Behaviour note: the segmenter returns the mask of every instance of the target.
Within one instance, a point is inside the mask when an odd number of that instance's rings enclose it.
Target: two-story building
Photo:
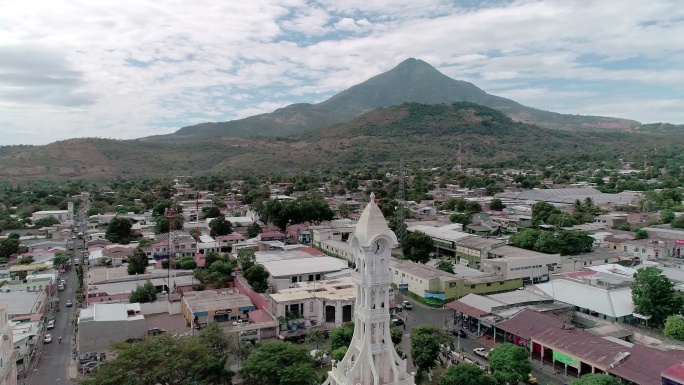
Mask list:
[[[489,251],[495,248],[507,245],[505,240],[472,236],[458,239],[455,243],[456,249],[456,255],[457,261],[464,265],[478,269],[481,267],[481,262],[483,259],[487,259]]]
[[[502,246],[493,249],[488,252],[488,259],[482,262],[482,268],[484,272],[491,273],[501,276],[504,280],[515,279],[522,279],[527,284],[549,281],[549,275],[556,269],[561,268],[561,259],[559,254],[549,254],[541,253],[512,246]]]
[[[18,355],[18,351],[14,348],[13,339],[13,326],[9,319],[9,315],[7,303],[4,300],[0,299],[0,333],[2,334],[2,338],[0,338],[0,385],[17,385],[17,371],[16,362]]]

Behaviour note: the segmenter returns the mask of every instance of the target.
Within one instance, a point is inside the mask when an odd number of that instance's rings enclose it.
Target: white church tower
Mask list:
[[[354,319],[355,327],[352,341],[344,358],[332,368],[324,385],[415,385],[414,377],[406,372],[406,361],[400,358],[391,341],[390,328],[389,295],[391,278],[389,266],[391,248],[397,245],[396,235],[390,230],[382,213],[374,201],[374,194],[371,193],[370,202],[365,208],[357,224],[355,232],[350,240],[354,253],[355,270],[351,275],[357,286]]]

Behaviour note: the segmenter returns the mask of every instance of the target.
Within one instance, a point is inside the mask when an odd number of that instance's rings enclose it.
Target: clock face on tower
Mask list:
[[[375,255],[379,255],[383,253],[385,249],[385,244],[384,240],[380,239],[378,239],[373,242],[371,250]]]

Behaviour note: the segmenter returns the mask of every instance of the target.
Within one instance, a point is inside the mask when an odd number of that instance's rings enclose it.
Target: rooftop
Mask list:
[[[459,224],[452,224],[439,227],[435,227],[423,225],[414,225],[407,228],[407,231],[412,232],[420,231],[435,239],[442,240],[449,242],[455,242],[463,238],[469,237],[473,236],[471,234],[460,231],[463,225]]]
[[[0,299],[5,299],[8,305],[8,315],[25,315],[32,314],[37,302],[41,295],[41,292],[14,291],[8,292],[2,291],[0,294]]]
[[[634,311],[634,307],[631,295],[631,289],[628,287],[622,287],[614,289],[610,289],[578,282],[573,280],[563,279],[558,279],[545,283],[537,284],[536,288],[545,294],[559,301],[590,310],[598,313],[617,318],[632,315]]]
[[[145,319],[143,314],[139,303],[115,303],[109,304],[101,303],[97,303],[92,306],[82,310],[81,311],[78,322],[85,322],[94,321],[98,322],[121,321],[128,321]]]
[[[513,258],[532,258],[549,257],[553,255],[520,248],[513,246],[505,245],[507,246],[501,246],[493,249],[488,253],[491,255],[497,255],[500,259]]]
[[[462,238],[457,241],[457,245],[464,246],[476,249],[482,249],[489,248],[496,245],[504,245],[505,241],[497,239],[486,238],[477,236],[466,237]]]
[[[183,297],[183,301],[187,303],[190,309],[194,313],[215,310],[242,308],[254,308],[253,304],[247,296],[239,293],[235,290],[228,290],[224,289],[222,290],[196,291],[186,292]]]
[[[340,278],[336,279],[310,282],[298,282],[294,288],[284,289],[274,294],[270,294],[271,298],[278,302],[285,302],[295,300],[305,300],[313,298],[319,298],[333,301],[338,300],[354,300],[356,297],[356,286],[351,278]]]

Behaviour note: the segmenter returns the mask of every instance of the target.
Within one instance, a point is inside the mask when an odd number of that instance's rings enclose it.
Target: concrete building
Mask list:
[[[207,326],[210,322],[227,323],[232,324],[232,322],[241,321],[247,321],[249,317],[248,313],[255,309],[255,307],[247,296],[239,293],[234,289],[220,289],[222,290],[196,291],[187,292],[183,295],[182,302],[182,312],[187,322],[201,328]]]
[[[390,249],[397,246],[397,239],[394,233],[389,229],[381,211],[374,202],[375,195],[371,192],[370,201],[361,215],[355,232],[351,239],[351,243],[356,252],[355,259],[356,269],[351,277],[357,285],[354,317],[354,332],[351,343],[343,359],[333,367],[323,385],[354,385],[358,384],[397,385],[415,385],[414,375],[406,372],[406,361],[399,356],[391,342],[390,328],[389,293],[391,278],[389,273]]]
[[[78,351],[83,352],[99,352],[108,351],[113,343],[122,342],[131,339],[143,339],[146,334],[145,318],[141,311],[140,303],[117,303],[111,304],[97,303],[81,310],[78,320]]]
[[[346,272],[348,277],[351,272],[346,261],[337,258],[325,256],[322,252],[309,247],[299,248],[291,250],[281,250],[257,251],[255,254],[257,263],[263,266],[270,273],[269,284],[275,291],[294,287],[297,282],[312,281],[316,281],[324,279],[326,273],[335,273]]]
[[[348,242],[339,241],[330,239],[331,240],[324,240],[318,243],[319,249],[329,255],[335,256],[349,261],[353,261],[354,252],[351,246]]]
[[[332,326],[340,326],[345,322],[352,322],[353,308],[356,297],[356,286],[350,277],[337,279],[296,283],[295,287],[281,290],[277,293],[269,294],[270,308],[276,317],[285,316],[289,312],[295,314],[312,325],[318,325],[326,323]]]
[[[421,225],[407,226],[407,232],[422,232],[432,238],[435,249],[435,254],[438,256],[444,256],[452,258],[456,258],[457,249],[456,242],[461,239],[472,236],[473,235],[463,232],[463,224],[451,224],[437,227],[431,226]]]
[[[459,239],[455,242],[456,248],[456,258],[459,263],[479,270],[481,266],[481,261],[488,258],[488,252],[495,248],[507,245],[505,240],[487,238],[476,236],[471,236]]]
[[[484,272],[496,274],[503,277],[503,280],[515,279],[519,278],[528,284],[548,281],[550,273],[561,267],[561,260],[559,254],[552,255],[519,248],[512,246],[502,246],[488,251],[488,259],[482,262],[482,268]]]
[[[73,202],[68,202],[68,206],[67,210],[38,211],[33,213],[31,219],[34,222],[38,220],[53,217],[61,222],[64,221],[68,221],[73,220],[73,216],[74,208]]]
[[[16,363],[18,356],[18,351],[14,348],[13,339],[13,325],[11,321],[10,323],[7,303],[4,300],[0,299],[0,331],[1,335],[0,342],[0,385],[17,385],[17,370]]]

